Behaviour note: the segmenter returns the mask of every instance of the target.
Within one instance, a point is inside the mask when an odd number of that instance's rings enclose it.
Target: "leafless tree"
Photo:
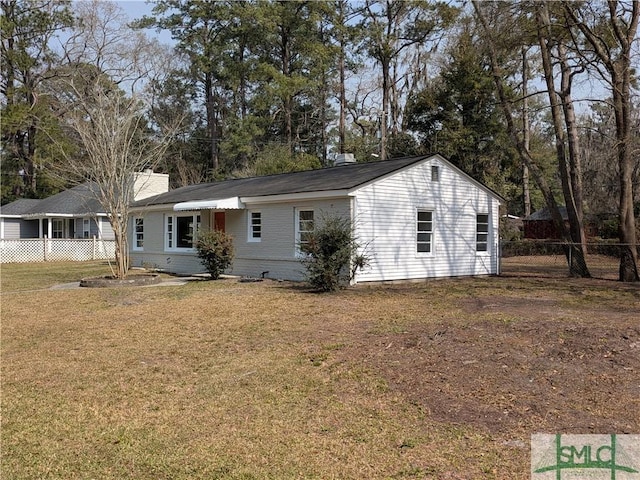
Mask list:
[[[621,254],[620,259],[619,280],[627,282],[639,281],[637,242],[633,204],[633,182],[634,162],[632,154],[633,132],[631,116],[632,104],[631,86],[634,67],[632,60],[633,43],[638,41],[637,33],[640,20],[640,1],[636,0],[622,1],[608,0],[605,8],[598,10],[598,5],[569,2],[563,2],[564,11],[572,24],[575,44],[579,52],[588,60],[593,60],[593,65],[610,88],[616,123],[616,148],[619,170],[620,193],[619,208],[619,235]]]
[[[150,109],[145,87],[161,70],[157,59],[166,59],[164,51],[156,42],[150,41],[140,32],[127,27],[126,18],[116,3],[96,1],[77,3],[78,23],[62,46],[66,63],[60,67],[61,74],[49,93],[61,97],[59,115],[64,126],[78,142],[78,148],[72,152],[66,145],[59,145],[62,159],[57,167],[58,174],[79,182],[92,181],[91,190],[108,216],[115,236],[116,256],[114,275],[123,279],[128,273],[128,253],[127,228],[129,217],[129,207],[140,185],[134,182],[135,175],[157,165],[168,148],[180,119],[175,119],[172,126],[149,124],[147,114]]]
[[[170,72],[172,59],[175,55],[155,39],[150,38],[142,31],[128,27],[128,17],[117,3],[103,0],[92,0],[75,3],[74,10],[77,20],[69,35],[61,38],[60,50],[64,65],[92,65],[111,78],[114,83],[129,93],[140,95],[150,80],[159,76],[166,75]]]
[[[490,25],[484,10],[480,5],[479,1],[473,0],[472,3],[478,19],[484,33],[484,40],[491,64],[491,70],[499,100],[505,119],[510,138],[519,155],[522,162],[526,166],[544,197],[546,205],[550,212],[555,229],[566,242],[571,244],[571,238],[567,230],[551,187],[547,180],[541,167],[530,150],[527,139],[521,135],[517,127],[514,109],[505,84],[505,75],[499,61],[499,52],[497,46],[497,33]],[[571,252],[575,253],[573,247],[569,247],[566,251],[568,265],[572,274],[576,274],[575,269],[579,270],[580,268]]]
[[[93,192],[109,219],[115,236],[115,266],[114,275],[118,278],[124,278],[129,270],[127,231],[130,203],[135,198],[137,185],[134,181],[136,174],[156,165],[168,147],[175,128],[152,132],[147,127],[144,113],[145,105],[137,96],[128,97],[100,74],[92,82],[70,80],[68,87],[74,96],[74,106],[65,116],[66,125],[79,138],[82,148],[82,154],[71,154],[62,149],[64,160],[59,164],[60,172],[73,178],[83,179],[93,183]]]

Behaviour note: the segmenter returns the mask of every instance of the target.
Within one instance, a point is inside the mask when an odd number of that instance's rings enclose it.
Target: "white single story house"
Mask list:
[[[113,231],[107,215],[97,199],[96,185],[90,181],[43,199],[20,199],[0,207],[0,240],[10,240],[39,238],[60,239],[83,239],[94,238],[108,240],[114,240]],[[136,200],[168,191],[168,175],[147,171],[134,174],[133,181]]]
[[[370,265],[356,276],[356,282],[388,281],[460,276],[490,275],[499,273],[499,209],[501,197],[436,154],[365,163],[354,163],[351,155],[344,155],[334,167],[293,173],[229,180],[183,187],[132,203],[130,254],[132,266],[145,266],[180,274],[191,274],[205,271],[193,247],[193,239],[198,229],[221,229],[234,236],[235,258],[229,273],[241,276],[296,280],[305,278],[298,248],[306,233],[326,215],[338,215],[351,219],[359,243],[370,260]]]

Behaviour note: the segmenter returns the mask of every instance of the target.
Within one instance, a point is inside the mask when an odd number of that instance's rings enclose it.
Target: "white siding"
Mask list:
[[[165,215],[175,215],[172,210],[137,213],[133,216],[144,219],[144,243],[143,250],[139,251],[130,249],[131,266],[138,267],[153,268],[177,274],[192,274],[204,272],[204,268],[194,251],[166,251],[164,244],[164,221]],[[134,228],[130,220],[129,230],[129,244],[133,245]],[[207,215],[202,215],[202,228],[208,228],[208,223],[205,219]],[[191,212],[183,214],[191,214]]]
[[[321,221],[323,215],[350,215],[350,198],[327,200],[305,201],[294,203],[278,203],[247,205],[243,210],[225,210],[225,230],[234,237],[235,255],[233,265],[228,273],[241,276],[260,277],[263,272],[269,272],[266,277],[275,279],[300,280],[304,278],[303,268],[296,254],[295,229],[295,212],[297,208],[313,209],[316,223]],[[147,266],[181,274],[191,274],[205,271],[195,252],[176,252],[164,250],[164,216],[173,212],[156,211],[144,213],[144,246],[142,251],[130,250],[131,266]],[[262,235],[260,242],[248,241],[248,214],[253,210],[261,211]],[[209,228],[213,223],[214,211],[201,211],[202,229]],[[133,246],[133,226],[130,225],[129,240]]]
[[[304,201],[293,203],[277,203],[253,205],[246,205],[246,209],[235,211],[227,211],[226,224],[226,231],[235,237],[236,254],[231,273],[244,276],[259,277],[263,272],[268,271],[266,277],[271,278],[293,280],[302,280],[304,276],[304,270],[296,254],[295,226],[296,222],[296,209],[314,210],[314,221],[319,223],[324,215],[350,216],[350,198],[328,200]],[[248,241],[249,211],[256,210],[261,211],[262,235],[260,242]]]
[[[366,246],[366,252],[370,258],[370,266],[357,276],[357,281],[383,281],[426,278],[493,274],[497,273],[497,252],[499,206],[497,198],[473,183],[464,175],[436,157],[373,183],[356,191],[355,223],[359,243]],[[416,242],[416,217],[418,208],[433,211],[432,253],[417,253]],[[489,252],[477,253],[476,248],[476,214],[490,214]],[[431,165],[439,165],[439,182],[431,182]]]
[[[21,238],[21,224],[22,220],[15,218],[2,218],[0,221],[2,223],[0,232],[1,234],[0,238],[5,239],[17,239]]]
[[[359,242],[370,259],[370,265],[356,277],[358,282],[404,280],[456,276],[498,274],[498,238],[499,198],[450,165],[436,156],[351,192],[353,196],[325,200],[246,204],[243,210],[225,210],[225,230],[234,237],[235,257],[230,273],[242,276],[258,277],[265,271],[268,278],[299,280],[304,278],[303,268],[296,254],[296,209],[313,209],[316,224],[326,215],[352,216]],[[204,270],[194,251],[164,251],[164,217],[174,211],[147,211],[144,215],[144,249],[130,252],[132,266],[150,266],[179,274],[194,274]],[[433,211],[433,229],[432,252],[418,254],[416,245],[417,213],[419,209]],[[476,252],[476,217],[479,213],[489,215],[488,252]],[[249,241],[248,233],[250,211],[261,211],[261,241]],[[202,211],[202,229],[213,223],[214,211]],[[439,182],[431,181],[432,165],[439,165]],[[133,243],[133,229],[131,225],[129,241]]]

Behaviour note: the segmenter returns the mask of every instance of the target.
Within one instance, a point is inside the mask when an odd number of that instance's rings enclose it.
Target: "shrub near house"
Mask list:
[[[324,291],[334,291],[349,284],[353,279],[356,272],[367,266],[368,260],[364,254],[358,253],[359,246],[354,235],[350,220],[342,217],[331,216],[323,219],[321,224],[315,228],[300,244],[300,250],[304,255],[301,261],[305,267],[307,274],[307,280],[312,287]]]
[[[219,279],[224,272],[232,263],[234,255],[233,238],[224,232],[219,230],[211,230],[198,233],[196,244],[197,254],[207,271],[211,275],[211,279]]]

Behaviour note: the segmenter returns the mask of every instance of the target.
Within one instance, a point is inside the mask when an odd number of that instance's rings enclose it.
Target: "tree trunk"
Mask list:
[[[345,153],[346,133],[346,100],[345,77],[345,45],[344,36],[341,34],[340,42],[339,67],[339,76],[340,80],[339,89],[340,106],[339,113],[339,153]]]
[[[290,154],[293,152],[293,133],[292,122],[293,100],[292,95],[288,92],[286,92],[283,99],[284,123],[284,135],[288,150]],[[288,79],[291,74],[290,67],[291,57],[289,36],[283,26],[281,29],[281,63],[283,76]]]
[[[115,267],[114,276],[119,279],[125,279],[128,272],[129,260],[128,253],[127,230],[122,218],[117,218],[111,217],[109,218],[114,235],[115,259]]]
[[[566,252],[570,275],[574,277],[591,277],[586,264],[584,247],[585,243],[584,232],[582,221],[582,207],[578,204],[578,200],[573,188],[575,182],[571,181],[570,163],[579,165],[579,160],[577,146],[577,137],[567,140],[563,120],[563,110],[567,111],[567,102],[571,102],[570,91],[571,76],[562,53],[562,47],[558,46],[561,62],[562,99],[555,88],[553,66],[551,56],[551,49],[549,45],[554,39],[545,36],[550,26],[550,21],[546,3],[538,6],[536,18],[538,26],[538,38],[540,47],[545,80],[549,98],[556,142],[556,151],[558,166],[569,224],[569,233],[564,227],[564,222],[560,231],[564,240],[569,242]],[[564,116],[564,121],[569,128],[569,119]]]
[[[528,101],[528,71],[527,48],[523,47],[522,50],[522,59],[523,63],[522,67],[523,95],[523,109],[522,113],[523,133],[523,145],[526,150],[529,151],[530,145],[530,129]],[[523,195],[523,202],[524,216],[527,217],[531,214],[531,204],[529,182],[529,170],[526,164],[523,162],[522,169]]]
[[[616,132],[617,152],[620,176],[619,226],[620,256],[619,281],[634,282],[640,280],[637,266],[638,262],[637,243],[633,202],[633,160],[630,149],[631,137],[631,124],[629,102],[624,99],[630,99],[629,81],[622,80],[618,77],[614,81],[613,97],[616,122]]]
[[[589,50],[596,55],[607,71],[609,78],[604,78],[611,86],[616,125],[616,151],[618,160],[620,189],[619,210],[619,231],[620,253],[619,281],[627,282],[639,282],[637,242],[633,204],[633,159],[630,148],[632,142],[631,133],[631,99],[630,86],[632,70],[631,53],[632,43],[635,39],[640,19],[640,1],[633,1],[629,18],[622,18],[617,11],[618,2],[609,0],[607,4],[609,12],[607,23],[611,34],[607,41],[616,42],[621,49],[617,58],[612,57],[613,49],[585,23],[579,19],[574,9],[581,7],[573,2],[563,2],[564,10],[575,26],[580,30],[589,46]]]
[[[216,109],[213,88],[213,81],[211,72],[206,72],[204,86],[205,87],[207,124],[210,144],[209,146],[210,162],[210,167],[214,176],[219,167],[218,150],[218,132],[216,114]]]
[[[558,232],[566,231],[563,220],[552,192],[541,170],[524,144],[518,135],[511,106],[511,102],[506,93],[503,81],[503,76],[498,59],[498,55],[486,20],[477,0],[473,0],[472,3],[485,34],[491,67],[492,74],[505,120],[507,124],[507,131],[512,142],[516,149],[521,160],[527,167],[543,196],[551,214],[553,223]]]
[[[397,60],[393,62],[393,74],[389,80],[389,89],[390,93],[389,98],[389,113],[391,128],[391,134],[395,136],[398,134],[399,128],[399,118],[400,114],[397,83],[398,69]]]
[[[380,160],[387,160],[387,138],[388,134],[387,129],[387,121],[389,113],[389,73],[390,67],[388,59],[381,59],[382,71],[382,115],[380,119]]]

